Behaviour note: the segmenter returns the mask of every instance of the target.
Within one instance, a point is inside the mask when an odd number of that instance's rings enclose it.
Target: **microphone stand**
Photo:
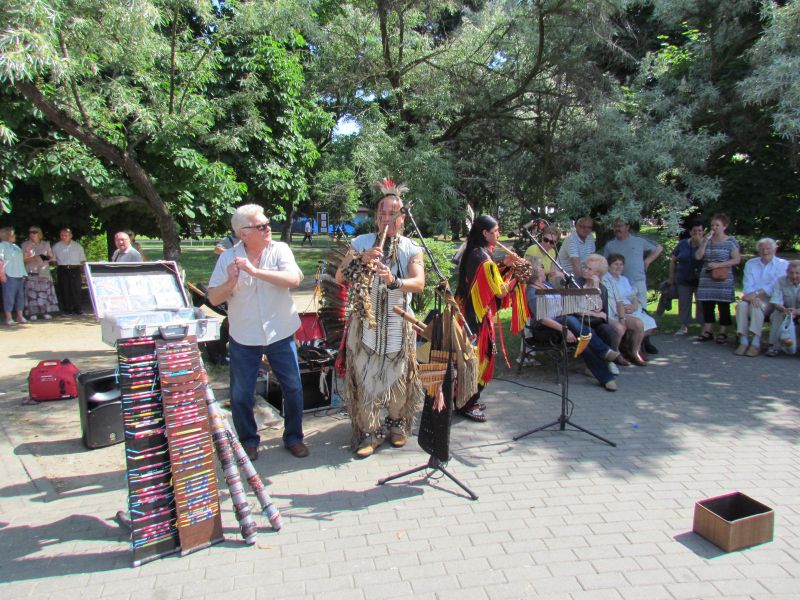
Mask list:
[[[549,348],[540,349],[545,352],[557,352],[557,363],[556,363],[558,378],[561,384],[561,412],[557,419],[551,422],[515,436],[511,439],[517,441],[522,438],[557,425],[560,431],[564,431],[568,425],[601,441],[615,448],[615,443],[571,421],[571,414],[568,414],[567,408],[570,401],[568,397],[569,375],[567,364],[569,353],[566,341],[568,328],[562,322],[562,331],[561,340],[557,347],[551,343]],[[552,259],[540,242],[523,226],[520,230],[541,249],[542,253],[548,257],[564,276],[568,286],[582,288],[575,279],[573,274],[567,273],[562,266],[556,259]]]
[[[468,336],[472,338],[472,334],[449,288],[448,280],[443,275],[432,253],[426,244],[414,218],[409,205],[401,209],[413,226],[423,248],[428,256],[435,271],[439,278],[439,282],[436,291],[448,306],[452,307],[456,312],[461,320]],[[446,476],[468,494],[470,499],[477,500],[478,496],[468,487],[445,468],[446,461],[442,462],[437,456],[430,453],[428,463],[386,477],[378,480],[377,485],[382,485],[390,481],[397,479],[428,469],[439,472]],[[451,378],[449,392],[452,398],[453,383]],[[453,369],[451,364],[448,369]],[[450,410],[449,405],[445,410]],[[449,437],[449,426],[447,429]]]
[[[566,282],[569,287],[581,288],[582,286],[578,285],[573,274],[567,272],[556,258],[552,258],[542,244],[531,233],[526,227],[521,227],[519,231],[526,236],[528,240],[534,243],[541,251],[543,255],[548,257],[548,258],[564,276]]]

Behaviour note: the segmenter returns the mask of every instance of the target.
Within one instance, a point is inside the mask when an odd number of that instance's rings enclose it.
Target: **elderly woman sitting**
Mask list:
[[[566,342],[575,344],[578,340],[576,336],[584,336],[591,335],[588,345],[581,355],[588,369],[607,391],[616,391],[617,385],[607,363],[612,363],[620,353],[610,348],[590,326],[587,319],[583,319],[572,314],[563,315],[563,301],[559,295],[546,295],[539,293],[541,299],[537,303],[537,291],[553,289],[551,285],[545,281],[545,274],[539,259],[531,260],[533,267],[533,279],[526,292],[528,305],[535,324],[562,334],[566,326]]]
[[[645,336],[655,331],[657,326],[655,320],[644,312],[639,302],[637,291],[622,273],[625,263],[625,258],[619,254],[611,254],[608,258],[608,273],[604,276],[603,281],[609,291],[609,321],[616,321],[625,326],[629,340],[627,348],[623,342],[623,352],[627,351],[629,360],[635,364],[642,366],[645,362],[642,346]]]

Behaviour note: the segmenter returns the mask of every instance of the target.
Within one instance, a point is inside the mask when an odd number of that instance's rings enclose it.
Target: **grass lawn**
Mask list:
[[[190,246],[183,244],[182,251],[183,266],[186,271],[187,280],[193,283],[207,283],[216,263],[217,257],[213,250],[213,245],[194,245]],[[300,247],[296,245],[292,246],[296,261],[306,277],[306,281],[313,277],[318,267],[319,262],[324,259],[330,245],[329,239],[315,241],[315,247]],[[146,245],[144,249],[148,260],[159,260],[163,258],[163,248],[159,245]]]

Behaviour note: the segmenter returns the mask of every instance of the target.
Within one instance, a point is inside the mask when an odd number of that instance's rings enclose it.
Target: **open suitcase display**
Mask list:
[[[177,551],[183,555],[222,541],[223,537],[206,382],[197,342],[219,338],[220,321],[189,305],[175,262],[148,262],[144,263],[86,263],[85,272],[95,313],[100,321],[103,341],[117,349],[118,365],[112,374],[119,387],[125,447],[133,567]]]
[[[199,342],[219,339],[220,320],[209,316],[200,308],[193,307],[188,299],[180,278],[176,264],[170,260],[138,263],[111,263],[107,262],[89,263],[85,264],[86,278],[95,314],[100,319],[103,341],[113,347],[119,339],[158,335],[165,339],[179,338],[194,334]]]

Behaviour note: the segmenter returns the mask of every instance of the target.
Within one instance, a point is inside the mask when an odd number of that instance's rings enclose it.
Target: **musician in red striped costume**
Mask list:
[[[410,324],[392,310],[395,305],[410,313],[411,294],[421,292],[426,284],[422,248],[401,234],[405,215],[401,212],[403,195],[408,188],[385,179],[376,185],[381,195],[376,212],[377,233],[364,234],[351,241],[352,245],[336,273],[336,282],[349,285],[348,304],[351,310],[347,328],[345,352],[346,368],[344,397],[351,420],[356,457],[363,458],[370,456],[387,435],[393,447],[404,447],[415,414],[421,406],[424,394],[417,372],[414,332]],[[384,406],[388,415],[382,425],[380,414]]]
[[[512,329],[521,330],[527,317],[527,309],[522,286],[517,286],[509,268],[521,258],[509,253],[504,258],[502,272],[491,256],[499,239],[499,224],[492,216],[482,215],[475,219],[471,227],[465,247],[460,259],[458,284],[455,295],[461,305],[461,309],[473,334],[477,334],[478,354],[478,391],[458,412],[470,420],[481,422],[486,421],[485,406],[479,402],[481,391],[493,378],[497,350],[496,341],[495,317],[500,308],[513,307],[513,319],[520,325]]]

